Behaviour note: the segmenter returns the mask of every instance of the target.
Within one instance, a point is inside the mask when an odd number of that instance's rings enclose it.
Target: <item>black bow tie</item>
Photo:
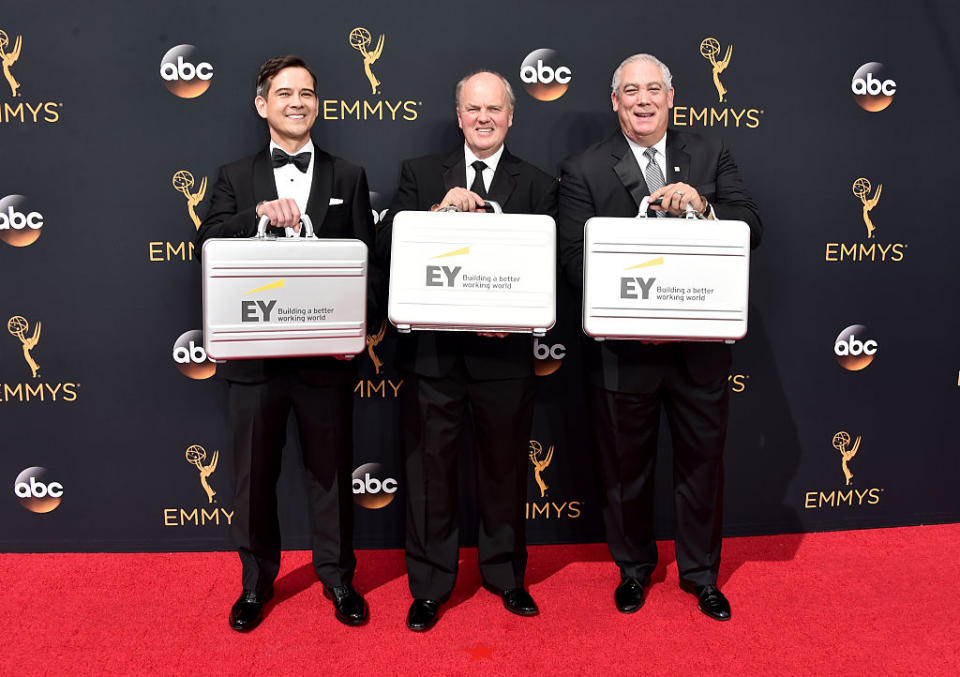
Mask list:
[[[271,155],[273,168],[278,168],[290,163],[294,164],[299,171],[306,173],[310,161],[311,153],[305,152],[292,156],[278,148],[274,148]]]

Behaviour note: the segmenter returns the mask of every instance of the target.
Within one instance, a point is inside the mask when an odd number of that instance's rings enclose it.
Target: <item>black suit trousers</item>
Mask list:
[[[658,346],[674,355],[663,368],[661,380],[655,389],[647,393],[614,392],[590,384],[587,395],[597,456],[598,476],[601,480],[602,511],[608,544],[623,577],[647,579],[657,566],[657,551],[653,527],[655,470],[661,409],[665,411],[672,439],[676,555],[680,579],[695,585],[716,584],[720,563],[723,492],[723,470],[722,455],[726,437],[729,394],[726,375],[708,384],[697,384],[692,381],[677,346]]]
[[[352,453],[352,418],[353,396],[350,384],[314,385],[303,382],[293,369],[258,383],[228,382],[228,420],[234,457],[235,501],[234,531],[242,565],[243,589],[262,592],[270,588],[279,571],[281,547],[276,487],[281,468],[281,454],[285,443],[288,417],[292,409],[296,417],[310,503],[314,567],[319,579],[330,588],[352,581],[356,563],[353,550]]]
[[[481,381],[472,377],[460,357],[450,374],[437,379],[404,372],[405,386],[401,392],[407,499],[406,558],[412,597],[446,601],[454,587],[458,565],[459,536],[457,467],[460,450],[458,440],[465,421],[472,417],[477,453],[477,484],[480,520],[479,545],[479,564],[484,583],[500,591],[522,586],[527,556],[525,536],[525,504],[529,435],[532,423],[535,391],[535,376]]]

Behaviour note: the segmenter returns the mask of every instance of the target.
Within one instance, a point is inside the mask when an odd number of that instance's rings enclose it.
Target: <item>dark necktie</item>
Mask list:
[[[649,190],[651,194],[665,185],[664,177],[661,168],[655,158],[657,152],[655,148],[650,147],[644,150],[644,156],[648,159],[648,163],[645,174],[645,179]],[[663,218],[667,216],[666,212],[660,211],[655,211],[657,217]]]
[[[487,193],[482,173],[487,166],[482,160],[476,160],[470,165],[475,171],[475,177],[470,189],[473,192],[479,195],[483,198],[487,198]]]
[[[274,148],[271,155],[273,169],[279,168],[289,163],[293,163],[300,172],[306,173],[310,160],[311,152],[306,152],[300,153],[294,156],[290,155],[278,148]]]

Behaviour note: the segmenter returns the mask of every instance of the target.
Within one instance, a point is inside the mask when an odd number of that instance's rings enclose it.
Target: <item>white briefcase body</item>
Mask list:
[[[403,211],[394,218],[389,289],[388,318],[400,330],[466,330],[543,334],[554,325],[556,316],[556,226],[551,216],[537,215]]]
[[[701,220],[665,218],[615,218],[595,217],[586,221],[584,239],[584,288],[583,327],[586,334],[598,339],[646,339],[662,341],[732,341],[743,338],[747,331],[750,238],[749,227],[743,221]]]
[[[203,329],[206,353],[216,360],[330,355],[351,357],[365,349],[368,248],[362,241],[350,239],[284,238],[254,238],[211,239],[204,243],[202,253],[203,285]]]

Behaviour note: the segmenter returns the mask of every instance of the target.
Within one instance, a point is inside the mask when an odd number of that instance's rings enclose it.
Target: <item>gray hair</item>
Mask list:
[[[460,105],[461,94],[467,80],[476,75],[485,73],[493,75],[499,78],[505,89],[510,109],[515,110],[516,98],[512,88],[508,80],[498,72],[490,70],[481,69],[467,74],[457,83],[455,90],[455,105],[458,109]]]
[[[659,67],[661,72],[663,82],[668,91],[672,86],[672,76],[668,67],[656,57],[650,54],[643,53],[630,56],[623,60],[616,69],[613,74],[611,88],[614,93],[618,91],[621,83],[622,70],[628,65],[635,62],[644,62],[651,63]]]

